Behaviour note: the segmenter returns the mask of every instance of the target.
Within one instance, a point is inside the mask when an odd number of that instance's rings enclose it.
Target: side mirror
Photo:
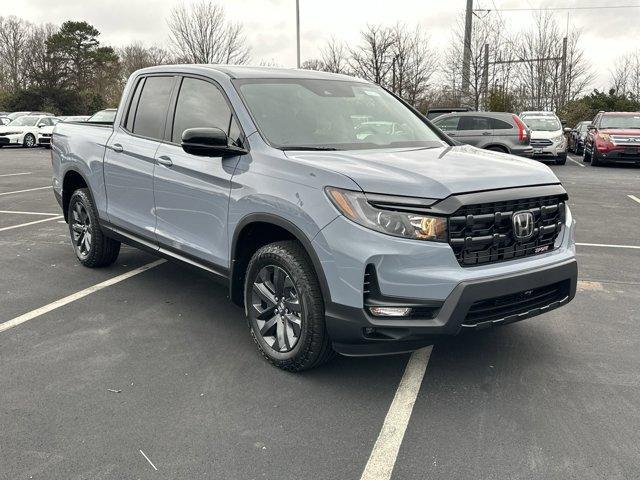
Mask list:
[[[566,127],[563,130],[565,134],[567,134],[573,132],[574,130],[570,128]]]
[[[41,127],[47,126],[43,123],[40,123],[36,126],[39,128],[43,128]]]
[[[227,134],[222,130],[218,128],[191,128],[183,131],[181,145],[184,151],[190,154],[201,156],[218,157],[226,157],[247,154],[247,150],[229,144]]]
[[[592,131],[596,129],[596,126],[592,124],[591,124],[587,126],[587,130],[590,131]]]

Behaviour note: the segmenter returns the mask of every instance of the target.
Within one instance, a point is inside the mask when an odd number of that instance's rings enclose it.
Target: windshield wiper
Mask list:
[[[307,151],[336,151],[340,149],[334,147],[320,146],[283,146],[279,148],[284,151],[296,150]]]

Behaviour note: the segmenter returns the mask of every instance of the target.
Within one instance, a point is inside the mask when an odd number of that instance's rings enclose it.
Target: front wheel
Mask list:
[[[23,146],[27,148],[31,148],[35,146],[36,144],[36,140],[34,135],[29,133],[25,135],[23,142]]]
[[[319,283],[312,265],[306,253],[299,243],[292,241],[283,241],[264,246],[255,253],[248,265],[244,291],[246,315],[253,340],[264,357],[272,364],[282,369],[295,372],[314,368],[329,360],[334,355],[326,328],[324,306]]]
[[[586,148],[587,147],[583,147],[583,162],[586,163],[590,162],[591,160],[591,154],[588,154]]]
[[[120,248],[120,242],[110,238],[103,234],[99,226],[97,212],[89,193],[88,189],[78,189],[73,194],[70,200],[68,210],[68,222],[72,244],[77,258],[85,267],[94,268],[108,266],[115,262],[119,254]]]
[[[591,158],[591,166],[597,167],[598,166],[602,166],[603,162],[599,159],[597,150],[596,150],[594,146],[592,151]]]
[[[557,165],[565,165],[566,163],[567,158],[567,154],[565,153],[560,155],[556,158],[555,163]]]

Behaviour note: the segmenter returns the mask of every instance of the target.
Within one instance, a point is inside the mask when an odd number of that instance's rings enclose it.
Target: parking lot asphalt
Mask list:
[[[409,355],[358,359],[339,357],[320,369],[296,375],[279,371],[260,359],[250,338],[242,310],[228,303],[225,290],[204,275],[168,262],[0,332],[0,479],[222,478],[227,479],[360,479],[409,360]],[[636,479],[640,466],[640,248],[640,221],[640,204],[628,195],[640,197],[640,168],[586,166],[575,156],[565,166],[552,166],[569,192],[571,209],[578,222],[578,248],[580,279],[578,295],[570,305],[526,322],[442,341],[433,347],[391,478],[396,479]],[[0,158],[0,324],[153,261],[155,257],[125,246],[116,265],[93,271],[79,266],[69,245],[67,229],[51,190],[49,151],[2,148]]]

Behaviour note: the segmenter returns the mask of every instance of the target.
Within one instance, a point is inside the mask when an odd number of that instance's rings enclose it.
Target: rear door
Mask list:
[[[107,201],[107,212],[109,220],[114,226],[144,238],[155,244],[155,206],[153,192],[153,176],[155,165],[155,153],[164,135],[167,113],[173,88],[177,77],[173,76],[148,76],[138,80],[120,125],[114,125],[114,132],[107,144],[104,162],[104,172]]]
[[[167,127],[167,141],[161,145],[156,153],[157,162],[154,179],[155,205],[157,216],[156,234],[160,246],[188,258],[192,258],[211,267],[228,267],[229,251],[227,232],[227,218],[232,175],[239,160],[238,156],[229,158],[198,156],[186,153],[180,146],[182,134],[186,129],[202,127],[219,128],[227,133],[231,142],[237,145],[242,143],[242,135],[226,97],[219,86],[211,80],[185,76],[181,81],[175,103],[175,111]]]
[[[458,125],[456,139],[461,142],[483,148],[492,142],[493,130],[491,123],[491,118],[480,116],[461,116]]]

